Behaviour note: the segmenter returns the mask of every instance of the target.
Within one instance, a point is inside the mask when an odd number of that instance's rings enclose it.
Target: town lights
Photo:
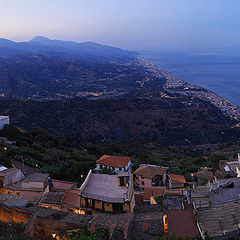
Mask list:
[[[6,151],[7,149],[7,147],[2,148]]]
[[[52,237],[55,238],[56,238],[56,233],[52,233]]]

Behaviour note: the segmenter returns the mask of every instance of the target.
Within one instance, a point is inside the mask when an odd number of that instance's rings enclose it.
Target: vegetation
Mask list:
[[[38,171],[50,173],[53,178],[70,181],[77,182],[81,184],[90,169],[95,167],[96,160],[104,154],[126,156],[132,156],[133,162],[133,171],[141,164],[146,163],[160,165],[169,167],[172,173],[180,174],[184,174],[187,180],[192,180],[190,174],[197,171],[202,167],[210,167],[215,171],[218,167],[218,160],[236,157],[236,153],[239,149],[239,144],[232,144],[236,147],[233,149],[232,145],[224,144],[207,149],[200,147],[196,148],[184,146],[163,146],[153,143],[137,145],[111,144],[104,143],[98,144],[87,144],[82,141],[73,139],[66,137],[59,137],[53,136],[43,129],[39,128],[32,129],[31,131],[24,131],[11,125],[7,125],[0,133],[1,136],[17,142],[18,148],[14,149],[7,147],[7,150],[4,150],[4,145],[0,146],[0,164],[10,168],[13,161],[22,162]]]
[[[24,226],[23,224],[19,224],[13,223],[9,224],[1,222],[0,223],[0,240],[34,240],[28,236],[24,233]]]
[[[94,232],[90,232],[87,228],[87,226],[84,226],[82,229],[76,232],[73,232],[70,237],[70,240],[106,240],[110,239],[109,232],[108,230],[104,228],[100,228],[98,229]]]

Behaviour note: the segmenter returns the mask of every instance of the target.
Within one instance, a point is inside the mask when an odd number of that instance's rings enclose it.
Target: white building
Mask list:
[[[3,127],[6,125],[9,125],[10,121],[9,116],[0,116],[0,130],[4,128]]]
[[[131,168],[132,164],[131,161],[131,157],[124,157],[116,156],[104,155],[99,159],[97,161],[95,170],[100,171],[105,168],[111,170],[116,173],[123,172],[131,172]]]

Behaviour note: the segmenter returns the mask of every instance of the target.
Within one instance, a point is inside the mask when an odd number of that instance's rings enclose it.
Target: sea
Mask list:
[[[183,52],[170,52],[148,51],[142,52],[142,57],[146,60],[167,70],[176,76],[190,83],[203,87],[212,91],[224,98],[237,105],[240,106],[240,55],[219,55],[197,54],[191,54]]]

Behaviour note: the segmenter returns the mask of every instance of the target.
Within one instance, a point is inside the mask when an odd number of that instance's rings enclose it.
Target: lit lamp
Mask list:
[[[5,152],[7,149],[7,147],[4,147]]]
[[[52,233],[52,237],[55,238],[56,238],[56,233]]]

